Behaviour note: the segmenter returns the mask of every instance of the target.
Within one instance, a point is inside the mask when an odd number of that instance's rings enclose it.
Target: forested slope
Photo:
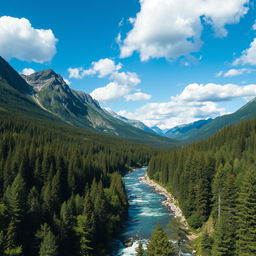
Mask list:
[[[231,256],[236,255],[243,256],[256,255],[256,170],[255,166],[256,160],[255,156],[256,148],[256,119],[243,122],[238,125],[226,127],[215,135],[204,141],[190,145],[182,149],[160,154],[151,159],[148,171],[149,177],[154,179],[166,186],[170,191],[179,201],[181,207],[190,225],[195,228],[200,227],[211,216],[213,217],[215,233],[211,235],[211,239],[205,235],[202,246],[204,251],[204,255],[226,255]],[[203,247],[207,243],[207,248]],[[208,239],[205,243],[205,237]]]
[[[0,116],[2,112],[12,115],[13,114],[23,115],[25,118],[32,117],[37,120],[52,121],[53,123],[58,123],[64,126],[70,125],[74,127],[83,128],[85,132],[98,132],[98,136],[105,135],[109,135],[125,139],[137,143],[173,148],[180,146],[178,141],[146,132],[116,118],[104,111],[94,99],[88,94],[73,90],[67,85],[61,76],[57,74],[52,70],[47,70],[36,73],[26,78],[30,85],[0,56]]]
[[[127,213],[128,202],[120,174],[126,171],[132,166],[146,165],[154,150],[146,146],[131,143],[107,136],[99,136],[93,133],[86,133],[82,130],[63,126],[45,121],[36,121],[32,118],[24,118],[18,115],[12,117],[2,112],[0,118],[0,255],[50,255],[54,256],[87,255],[106,255],[112,238],[120,228]]]

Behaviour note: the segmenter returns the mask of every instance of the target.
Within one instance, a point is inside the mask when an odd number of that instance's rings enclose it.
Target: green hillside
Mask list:
[[[0,85],[0,112],[22,115],[25,118],[30,117],[39,120],[45,120],[61,124],[65,127],[72,126],[79,128],[84,128],[84,133],[93,132],[98,132],[102,135],[103,134],[124,138],[134,142],[167,147],[177,147],[178,142],[167,138],[148,133],[133,127],[122,121],[115,118],[106,112],[87,94],[75,91],[69,88],[61,77],[51,70],[39,72],[34,75],[34,81],[38,81],[38,86],[42,86],[39,91],[37,87],[28,85],[24,80],[5,60],[0,57],[1,62]]]
[[[245,120],[253,119],[256,115],[256,98],[249,102],[244,106],[235,112],[231,114],[220,116],[216,118],[212,121],[197,129],[194,129],[186,133],[180,138],[179,139],[185,142],[192,142],[207,138],[208,137],[212,135],[226,126],[231,125],[233,125]]]
[[[220,131],[208,139],[177,150],[155,156],[151,159],[148,172],[149,176],[167,187],[170,192],[178,199],[180,206],[190,225],[195,229],[201,227],[211,218],[213,219],[213,227],[209,229],[202,239],[201,249],[204,255],[228,255],[232,256],[239,255],[254,255],[256,251],[256,238],[255,234],[256,218],[256,183],[255,162],[256,128],[256,119],[245,121],[235,126],[229,126]],[[237,115],[246,111],[250,106],[254,107],[254,100],[239,111]],[[211,230],[215,230],[213,234]]]

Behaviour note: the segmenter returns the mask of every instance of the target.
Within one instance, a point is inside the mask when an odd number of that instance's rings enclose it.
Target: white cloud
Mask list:
[[[119,85],[118,83],[114,82],[110,82],[110,83],[103,87],[98,88],[94,90],[91,94],[92,97],[97,100],[101,102],[107,102],[116,100],[124,96],[130,92],[130,88],[124,85]]]
[[[101,103],[105,103],[118,100],[120,98],[124,98],[128,101],[133,100],[144,100],[148,99],[152,96],[141,92],[139,92],[132,94],[135,91],[140,90],[135,87],[142,82],[141,81],[138,76],[135,72],[123,72],[119,70],[122,69],[122,63],[116,63],[112,60],[106,57],[106,59],[102,59],[96,62],[92,62],[90,69],[76,68],[68,68],[69,78],[81,79],[89,75],[94,75],[100,78],[107,78],[111,81],[107,85],[97,88],[91,92],[91,96]],[[133,95],[133,99],[131,98]]]
[[[222,77],[220,76],[226,77],[230,77],[237,76],[245,74],[249,74],[255,72],[255,70],[246,68],[241,68],[243,69],[231,69],[225,72],[223,71],[218,72],[216,75],[218,77]]]
[[[212,118],[228,113],[224,108],[218,106],[218,102],[228,100],[239,97],[242,97],[248,100],[256,96],[256,85],[239,86],[234,84],[228,84],[224,85],[210,84],[202,85],[196,83],[187,85],[181,93],[176,96],[171,98],[169,102],[151,103],[146,104],[133,112],[127,112],[123,109],[117,113],[130,119],[137,119],[149,126],[154,126],[156,125],[162,129],[167,129],[179,125],[192,122],[201,119]]]
[[[126,95],[125,97],[126,101],[143,101],[151,99],[152,95],[140,92],[135,92],[137,93]]]
[[[69,78],[81,79],[83,78],[82,74],[83,70],[82,68],[68,68],[69,76]]]
[[[136,73],[132,72],[114,72],[111,76],[110,78],[120,85],[125,85],[129,87],[132,87],[138,85],[141,81]]]
[[[141,82],[136,73],[128,72],[114,72],[109,78],[113,81],[106,85],[106,86],[95,89],[91,94],[91,96],[100,102],[105,102],[103,103],[114,101],[120,98],[127,96],[131,91],[135,90],[135,86],[139,84]]]
[[[37,29],[33,28],[29,20],[25,18],[16,18],[8,16],[2,16],[0,19],[0,55],[8,59],[12,58],[16,58],[25,61],[41,63],[46,62],[51,60],[56,53],[56,44],[58,40],[55,37],[51,29]]]
[[[116,71],[120,70],[122,68],[122,64],[121,63],[115,64],[116,63],[112,60],[108,58],[104,58],[106,59],[100,59],[100,60],[96,62],[92,62],[91,67],[92,68],[86,69],[86,70],[80,67],[81,68],[69,68],[68,70],[69,74],[69,78],[73,78],[80,79],[84,78],[85,76],[92,75],[96,75],[96,74],[101,78],[111,74]]]
[[[141,7],[135,18],[130,19],[133,27],[121,44],[121,57],[130,57],[135,51],[139,52],[142,61],[146,61],[151,58],[159,58],[163,57],[169,59],[175,59],[181,56],[187,56],[194,52],[198,51],[202,45],[201,36],[203,28],[202,20],[212,26],[217,36],[227,36],[227,31],[224,25],[238,23],[241,17],[245,15],[248,11],[247,5],[250,0],[189,0],[140,0]]]
[[[155,103],[149,103],[138,109],[134,112],[120,111],[117,113],[130,119],[134,119],[139,120],[143,122],[147,125],[151,127],[156,125],[162,129],[167,129],[181,124],[193,122],[193,121],[206,118],[219,116],[225,113],[225,109],[218,107],[216,103],[210,102],[181,102],[169,101],[171,102]]]
[[[239,65],[256,65],[256,37],[251,44],[249,48],[243,51],[241,56],[234,61],[233,64],[234,66]]]
[[[256,84],[247,85],[243,86],[239,86],[234,84],[228,84],[222,85],[211,83],[205,84],[192,83],[194,84],[190,84],[178,95],[170,98],[174,101],[178,101],[187,102],[195,101],[204,102],[209,101],[213,102],[231,100],[229,99],[240,97],[245,97],[256,96]]]
[[[36,72],[34,69],[30,68],[24,68],[21,72],[21,74],[26,75],[30,75]]]

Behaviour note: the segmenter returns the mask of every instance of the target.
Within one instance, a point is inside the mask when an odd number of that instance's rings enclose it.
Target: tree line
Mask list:
[[[149,177],[157,181],[168,188],[168,189],[178,200],[181,208],[191,227],[195,228],[199,228],[212,216],[214,224],[214,234],[205,233],[201,240],[201,245],[204,256],[249,256],[256,255],[256,170],[255,166],[256,162],[255,154],[256,150],[256,119],[243,122],[235,126],[226,127],[215,135],[206,140],[189,145],[181,149],[162,153],[152,157],[149,166],[148,173]]]
[[[76,129],[67,129],[57,125],[48,125],[44,122],[23,119],[18,117],[2,116],[0,120],[0,255],[9,256],[19,255],[26,256],[30,255],[47,256],[75,256],[106,255],[110,249],[112,238],[118,233],[127,215],[128,202],[121,174],[133,167],[138,167],[146,164],[154,151],[149,147],[120,140],[106,136],[102,136]]]

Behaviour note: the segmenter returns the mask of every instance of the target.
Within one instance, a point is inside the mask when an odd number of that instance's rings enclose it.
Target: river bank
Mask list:
[[[166,198],[167,199],[162,202],[164,206],[168,208],[174,215],[175,218],[179,218],[179,221],[183,227],[187,230],[188,234],[187,238],[191,241],[192,241],[198,237],[200,235],[199,234],[191,232],[191,231],[189,228],[189,226],[185,217],[182,212],[182,211],[179,206],[178,202],[171,193],[166,190],[168,189],[166,189],[159,184],[149,178],[147,174],[144,177],[140,178],[140,182],[141,182],[150,186],[156,192],[166,197]]]

